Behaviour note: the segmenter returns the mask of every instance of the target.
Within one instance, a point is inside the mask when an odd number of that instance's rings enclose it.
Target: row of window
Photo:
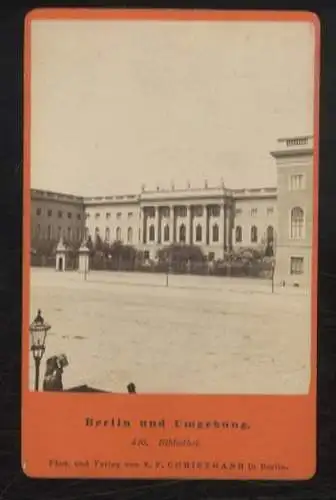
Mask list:
[[[45,237],[48,241],[53,239],[60,240],[61,236],[65,237],[69,240],[72,240],[74,236],[79,241],[82,237],[82,232],[80,228],[72,229],[74,228],[68,227],[67,229],[63,229],[60,227],[58,227],[55,233],[52,226],[48,225],[46,233],[42,235],[41,224],[37,224],[35,232],[35,236],[38,238],[43,238]]]
[[[207,207],[208,215],[211,217],[220,217],[220,209],[221,209],[219,205],[212,205]],[[175,216],[180,217],[186,217],[188,213],[188,210],[186,206],[174,206],[174,212]],[[199,217],[203,216],[205,207],[201,205],[196,205],[191,207],[191,209],[193,216]],[[155,218],[156,208],[154,207],[146,207],[145,211],[146,215],[150,218]],[[170,207],[159,207],[161,217],[170,217]]]
[[[252,226],[250,230],[250,242],[253,243],[257,243],[258,241],[258,229],[256,226]],[[242,243],[243,239],[243,230],[241,226],[236,226],[235,233],[235,239],[236,243]],[[269,243],[273,242],[274,238],[274,229],[272,226],[268,226],[267,230],[266,231],[266,239],[268,243]]]
[[[219,217],[220,213],[220,206],[208,206],[208,212],[211,217]],[[182,206],[180,207],[175,207],[175,215],[178,217],[187,217],[187,207]],[[193,206],[193,215],[199,217],[203,215],[204,210],[204,206]],[[155,218],[155,207],[147,207],[145,210],[147,217],[151,218]],[[170,217],[170,211],[169,207],[161,207],[160,210],[160,215],[163,217]],[[94,214],[94,218],[98,220],[101,216],[101,213],[98,212]],[[108,211],[105,215],[105,219],[110,219],[112,214]],[[121,219],[123,214],[119,211],[116,215],[116,219]],[[128,212],[127,217],[130,218],[133,216],[133,212]],[[86,213],[86,219],[91,217],[91,213]]]
[[[179,217],[187,217],[187,207],[177,207],[175,214]],[[213,217],[218,217],[220,214],[220,207],[214,206],[209,208],[209,215]],[[193,215],[197,217],[203,216],[203,206],[196,206],[193,210]],[[160,214],[164,217],[169,217],[169,208],[163,208]],[[155,208],[154,210],[148,209],[147,214],[150,218],[155,217]],[[250,211],[251,216],[257,216],[258,212],[258,208],[251,208]],[[272,215],[274,211],[274,207],[267,207],[267,215]],[[36,212],[37,217],[42,215],[42,209],[37,207]],[[47,209],[47,217],[52,217],[53,213],[52,209]],[[62,210],[58,210],[57,213],[58,218],[62,218],[64,214]],[[236,208],[236,215],[241,215],[243,211],[241,208]],[[123,214],[119,211],[116,215],[116,219],[121,219]],[[99,219],[102,215],[98,212],[94,214],[95,219]],[[111,218],[111,213],[107,212],[104,217],[108,220]],[[67,212],[67,217],[71,220],[73,216],[72,212]],[[127,217],[130,218],[133,216],[133,212],[128,212]],[[91,214],[86,212],[85,217],[86,219],[90,218]],[[81,220],[81,214],[76,214],[77,220]]]
[[[180,224],[178,232],[178,241],[182,243],[186,243],[186,227],[184,224]],[[197,225],[195,229],[195,242],[202,242],[203,236],[203,231],[201,225]],[[215,223],[212,227],[212,242],[219,242],[219,226]],[[170,238],[170,227],[165,224],[163,232],[163,242],[169,242]],[[154,225],[149,225],[149,241],[154,243],[155,239],[155,229]]]
[[[302,239],[305,235],[304,218],[304,210],[300,207],[294,207],[290,213],[290,238],[296,240]],[[241,243],[243,240],[243,230],[241,226],[236,226],[235,233],[235,239],[236,243]],[[252,226],[250,232],[250,241],[254,243],[258,242],[258,230],[256,226]],[[272,226],[269,226],[267,230],[267,240],[273,239],[274,235],[274,231]]]
[[[100,219],[101,215],[99,212],[98,212],[94,214],[94,218],[96,219]],[[117,219],[121,219],[122,218],[122,214],[123,213],[119,212],[115,214]],[[105,217],[108,221],[111,217],[111,214],[112,213],[108,212],[105,215]],[[85,216],[86,219],[88,219],[92,216],[91,215],[90,213],[86,213]],[[130,218],[133,216],[133,212],[128,212],[127,216]]]
[[[63,218],[64,213],[63,212],[62,210],[58,210],[57,213],[58,218]],[[42,209],[38,207],[36,210],[36,214],[37,216],[41,216],[42,214]],[[53,213],[53,210],[49,209],[46,211],[48,217],[52,217]],[[71,212],[67,212],[67,218],[71,220],[74,214]],[[81,220],[81,215],[82,214],[78,213],[76,215],[77,220]]]
[[[249,210],[249,214],[253,217],[256,217],[258,214],[258,209],[256,208],[252,208]],[[267,216],[271,216],[274,212],[274,207],[268,207],[267,206],[266,211]],[[241,215],[243,212],[242,208],[236,208],[235,213],[237,215]]]
[[[220,217],[220,206],[212,206],[208,208],[210,217]],[[187,217],[187,207],[176,207],[175,211],[175,215],[179,217]],[[193,215],[197,217],[203,216],[204,210],[204,206],[194,206],[193,209]],[[147,216],[154,219],[155,216],[155,207],[146,209]],[[169,217],[170,209],[163,207],[160,212],[163,217]],[[258,208],[250,208],[250,215],[255,217],[258,213]],[[275,212],[273,207],[269,207],[266,209],[267,215],[271,215]],[[40,207],[36,209],[36,215],[41,217],[42,213],[42,209]],[[64,214],[63,210],[58,210],[57,213],[58,218],[62,218]],[[54,211],[48,208],[47,213],[47,217],[52,217]],[[236,208],[236,215],[241,215],[243,212],[241,208]],[[99,219],[101,217],[101,213],[98,212],[94,214],[95,219]],[[117,220],[122,218],[122,212],[117,212],[116,216]],[[72,212],[66,212],[68,219],[72,219],[73,215]],[[107,220],[111,218],[111,214],[112,213],[108,212],[104,215]],[[130,218],[133,216],[133,212],[128,212],[127,217]],[[76,213],[77,220],[81,220],[81,214]],[[85,217],[86,219],[90,218],[91,214],[86,212]]]
[[[216,223],[212,227],[212,242],[219,242],[219,227]],[[183,223],[179,228],[179,242],[186,242],[186,227]],[[195,231],[195,242],[202,242],[202,238],[203,234],[201,225],[197,225]],[[150,225],[148,231],[148,238],[150,242],[155,242],[155,229],[154,225]],[[166,225],[163,230],[163,242],[169,242],[170,238],[170,227]],[[115,238],[118,242],[122,240],[122,229],[118,226],[115,231]],[[130,226],[127,230],[127,242],[132,244],[133,238],[133,230]],[[107,227],[105,230],[104,238],[108,243],[111,239],[111,229]],[[100,230],[97,226],[95,229],[95,237],[99,235],[100,237]]]
[[[133,241],[133,230],[130,226],[127,230],[127,243],[131,244]],[[118,226],[115,231],[115,240],[118,241],[122,241],[122,229]],[[107,242],[111,242],[111,230],[108,226],[105,230],[104,240]],[[97,226],[95,229],[95,237],[100,236],[100,230]]]

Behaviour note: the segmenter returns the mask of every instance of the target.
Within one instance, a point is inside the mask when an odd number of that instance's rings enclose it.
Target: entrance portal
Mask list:
[[[58,269],[59,271],[63,271],[63,259],[61,256],[58,260]]]

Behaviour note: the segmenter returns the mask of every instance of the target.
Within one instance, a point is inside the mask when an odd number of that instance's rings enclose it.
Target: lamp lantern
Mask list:
[[[48,323],[45,322],[39,309],[36,316],[34,320],[30,325],[29,329],[31,337],[31,345],[30,349],[32,353],[35,364],[35,391],[39,391],[40,364],[45,352],[45,347],[47,334],[51,327]]]

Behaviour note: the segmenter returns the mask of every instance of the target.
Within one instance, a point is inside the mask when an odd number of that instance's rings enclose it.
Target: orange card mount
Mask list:
[[[24,230],[22,356],[22,467],[27,476],[41,478],[184,478],[296,480],[312,478],[316,469],[316,406],[318,127],[320,26],[317,17],[309,12],[51,9],[31,11],[25,22],[24,147]]]

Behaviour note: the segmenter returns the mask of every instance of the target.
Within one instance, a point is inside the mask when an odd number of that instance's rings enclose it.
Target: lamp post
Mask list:
[[[170,272],[169,265],[170,267],[169,259],[166,259],[166,266],[167,264],[166,273],[166,287],[168,287],[169,283],[169,270]]]
[[[272,295],[274,292],[274,281],[275,267],[275,263],[276,262],[272,261],[271,277],[272,291]]]
[[[29,329],[31,336],[31,350],[35,364],[35,391],[39,391],[39,387],[40,365],[41,361],[45,352],[45,346],[46,336],[51,326],[45,322],[41,314],[41,310],[39,309],[36,317],[29,327]]]
[[[166,287],[170,286],[169,285],[169,276],[172,272],[172,259],[170,255],[166,261],[167,263],[166,281]]]
[[[85,282],[87,280],[88,268],[88,264],[87,259],[85,259],[84,266],[84,278]]]

